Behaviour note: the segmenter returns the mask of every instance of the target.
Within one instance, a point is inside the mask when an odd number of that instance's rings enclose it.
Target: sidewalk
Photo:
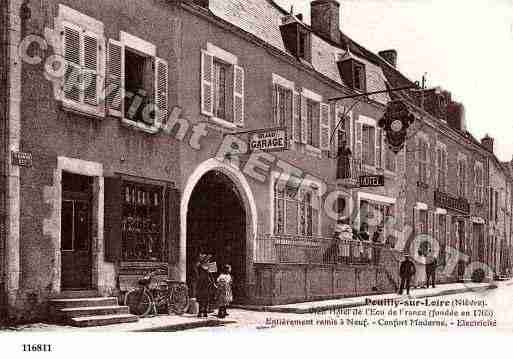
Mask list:
[[[384,299],[396,299],[406,297],[395,293],[387,294],[355,297],[329,300],[288,304],[284,305],[266,306],[256,306],[246,305],[233,306],[237,308],[255,311],[303,314],[325,311],[332,309],[354,307],[366,305],[367,299],[371,300]],[[498,288],[496,283],[486,283],[482,284],[472,283],[453,283],[449,284],[438,284],[436,288],[422,289],[414,289],[410,290],[410,298],[415,299],[449,295],[474,291],[479,291]],[[500,285],[513,285],[513,280],[506,282],[500,282]]]
[[[83,328],[68,326],[40,323],[24,325],[8,328],[0,328],[0,332],[15,332],[19,331],[26,332],[78,332],[148,332],[170,332],[205,327],[221,326],[236,323],[228,318],[222,320],[217,318],[212,314],[207,318],[197,318],[196,315],[186,314],[181,316],[171,315],[162,315],[146,318],[141,318],[138,322]]]

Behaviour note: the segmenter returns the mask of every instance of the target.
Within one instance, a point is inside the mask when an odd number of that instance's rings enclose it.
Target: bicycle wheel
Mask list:
[[[169,307],[171,311],[178,315],[184,314],[187,310],[189,306],[188,288],[184,285],[179,285],[174,288],[171,292],[169,299]]]
[[[152,308],[152,300],[149,294],[145,290],[138,288],[140,289],[135,289],[130,291],[126,293],[124,302],[125,306],[128,306],[130,313],[139,316],[145,316],[149,314]]]

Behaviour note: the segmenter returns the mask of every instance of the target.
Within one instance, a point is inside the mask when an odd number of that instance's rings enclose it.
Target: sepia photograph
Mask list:
[[[513,331],[513,131],[511,110],[513,74],[513,2],[509,0],[125,0],[0,0],[0,341],[15,357],[30,353],[64,353],[65,338],[80,342],[83,335],[114,334],[130,356],[128,332],[144,338],[235,338],[244,333],[240,346],[259,333],[302,337],[300,333],[423,333],[512,335]]]

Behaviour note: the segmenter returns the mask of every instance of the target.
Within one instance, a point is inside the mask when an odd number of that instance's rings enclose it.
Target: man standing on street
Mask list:
[[[435,279],[437,264],[437,260],[435,256],[433,255],[432,250],[429,250],[429,251],[426,257],[426,288],[429,288],[430,284],[432,284],[432,288],[435,288]]]
[[[416,273],[415,265],[414,264],[411,260],[408,254],[405,254],[405,258],[401,263],[400,267],[399,274],[401,278],[401,281],[399,293],[401,296],[405,287],[408,295],[409,295],[411,280],[411,279]]]

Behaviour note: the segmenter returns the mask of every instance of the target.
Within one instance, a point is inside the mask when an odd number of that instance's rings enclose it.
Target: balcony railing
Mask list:
[[[306,237],[283,235],[276,236],[258,237],[256,243],[256,263],[266,263],[309,264],[359,264],[378,265],[381,252],[384,246],[382,243],[374,243],[369,241],[353,240],[337,240],[321,237]]]
[[[343,185],[356,186],[359,182],[359,178],[362,174],[362,160],[350,157],[340,156],[337,160],[337,182]]]

